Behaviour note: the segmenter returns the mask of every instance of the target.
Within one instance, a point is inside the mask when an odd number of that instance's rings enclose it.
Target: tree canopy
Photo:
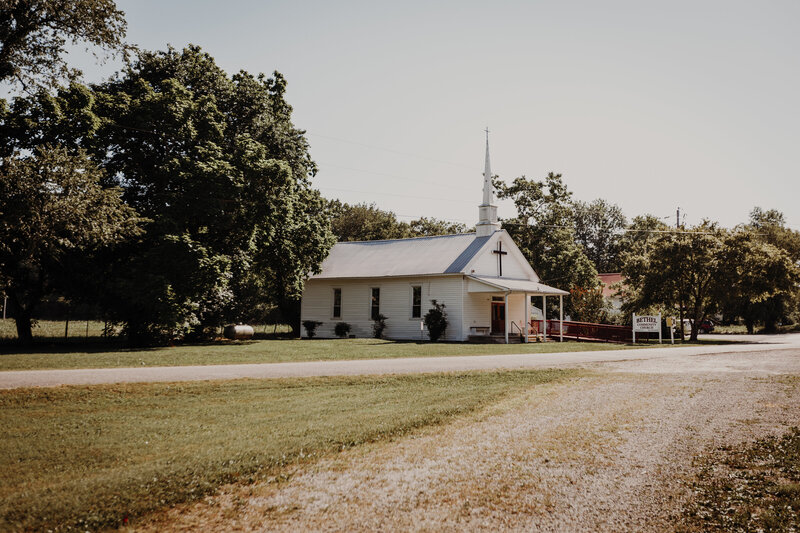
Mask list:
[[[445,221],[434,218],[421,217],[408,223],[399,221],[393,212],[380,209],[374,204],[349,204],[336,200],[329,200],[326,205],[331,222],[332,230],[338,241],[356,241],[398,239],[405,238],[463,233],[467,231],[466,224]]]
[[[626,228],[627,222],[622,210],[616,205],[601,199],[597,199],[590,203],[578,201],[573,203],[573,217],[575,229],[575,239],[581,246],[585,254],[594,264],[598,272],[618,272],[621,267],[620,247],[622,230]]]
[[[69,150],[86,149],[106,172],[103,185],[122,188],[124,202],[148,219],[143,237],[120,247],[104,262],[104,305],[115,320],[125,323],[132,342],[200,333],[225,321],[254,320],[274,306],[281,308],[285,320],[299,327],[298,301],[306,275],[317,270],[334,240],[320,194],[309,185],[316,168],[310,157],[304,133],[291,123],[291,108],[285,100],[286,81],[278,72],[269,77],[242,72],[229,76],[200,48],[192,46],[180,51],[144,52],[118,77],[89,88],[74,84],[53,95],[44,92],[15,100],[0,120],[0,133],[6,133],[13,149],[30,150],[45,142],[58,142]]]
[[[542,181],[529,180],[524,176],[516,178],[509,185],[495,177],[494,184],[499,199],[512,199],[517,209],[517,218],[502,221],[502,226],[516,242],[520,249],[544,283],[567,289],[593,289],[598,285],[597,271],[580,246],[576,243],[572,214],[571,192],[567,188],[560,174],[549,173]],[[567,312],[574,313],[573,305],[569,298],[564,302]]]
[[[673,309],[683,318],[684,314],[692,320],[691,338],[696,341],[698,326],[717,306],[716,294],[721,272],[721,255],[723,248],[723,233],[714,223],[705,222],[687,231],[659,234],[649,242],[649,249],[642,255],[629,257],[622,270],[627,285],[636,288],[629,295],[629,304],[634,310],[660,305]]]
[[[1,0],[0,5],[0,82],[9,82],[30,90],[37,86],[54,87],[66,80],[76,79],[78,72],[68,66],[64,58],[67,44],[85,43],[110,53],[127,51],[127,47],[124,43],[126,28],[124,13],[117,8],[113,0]]]
[[[4,157],[0,163],[0,281],[5,292],[14,305],[19,339],[26,343],[32,342],[31,317],[36,306],[44,296],[56,290],[69,293],[75,277],[83,275],[77,269],[88,254],[138,235],[140,220],[133,209],[123,204],[120,189],[102,187],[103,171],[97,168],[82,150],[72,156],[64,148],[43,146],[30,156]]]

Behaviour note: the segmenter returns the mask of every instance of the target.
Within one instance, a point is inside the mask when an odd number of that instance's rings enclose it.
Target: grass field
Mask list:
[[[145,384],[0,391],[0,425],[5,429],[0,444],[0,531],[114,527],[164,506],[196,499],[226,483],[286,476],[288,466],[366,442],[390,438],[485,406],[509,393],[580,374],[575,370],[529,371],[445,374],[376,378],[324,378],[172,384]]]
[[[600,343],[558,342],[500,345],[449,343],[430,343],[402,342],[372,339],[317,339],[311,340],[282,339],[235,342],[220,342],[138,350],[112,349],[101,346],[54,347],[38,346],[29,351],[0,354],[0,370],[44,369],[53,368],[93,368],[261,363],[357,359],[523,353],[541,353],[619,349],[627,346]]]

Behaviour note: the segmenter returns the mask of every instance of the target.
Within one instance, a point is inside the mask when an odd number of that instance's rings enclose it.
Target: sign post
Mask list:
[[[636,341],[636,332],[658,332],[659,336],[659,345],[662,341],[661,324],[661,314],[653,316],[637,316],[634,312],[633,317],[632,331],[634,344]]]
[[[672,317],[667,317],[666,322],[668,329],[669,327],[671,344],[674,344],[674,327],[675,319]]]

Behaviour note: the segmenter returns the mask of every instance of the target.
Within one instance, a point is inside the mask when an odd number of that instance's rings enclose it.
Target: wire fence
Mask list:
[[[77,320],[36,320],[32,329],[34,340],[55,342],[60,341],[78,342],[83,341],[109,341],[122,339],[123,330],[121,326],[106,321],[89,319]],[[274,324],[259,324],[253,325],[256,338],[285,335],[291,332],[290,325],[276,323]],[[12,318],[0,319],[0,340],[5,341],[17,340],[16,321]],[[222,336],[222,326],[217,330],[217,336]]]

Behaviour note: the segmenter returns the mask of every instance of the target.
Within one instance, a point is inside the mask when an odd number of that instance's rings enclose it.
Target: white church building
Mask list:
[[[315,332],[318,337],[335,337],[334,328],[337,323],[344,322],[351,326],[350,334],[359,337],[371,337],[374,318],[381,314],[387,317],[384,335],[387,339],[428,340],[427,330],[422,330],[422,322],[433,300],[446,305],[448,324],[443,341],[491,340],[505,342],[530,339],[531,303],[544,310],[547,297],[559,297],[559,317],[546,317],[563,320],[563,298],[568,292],[544,285],[507,232],[501,229],[493,199],[488,141],[487,137],[482,203],[479,207],[479,219],[475,233],[376,241],[338,242],[322,264],[320,273],[312,276],[306,281],[301,304],[301,319],[322,322]]]

